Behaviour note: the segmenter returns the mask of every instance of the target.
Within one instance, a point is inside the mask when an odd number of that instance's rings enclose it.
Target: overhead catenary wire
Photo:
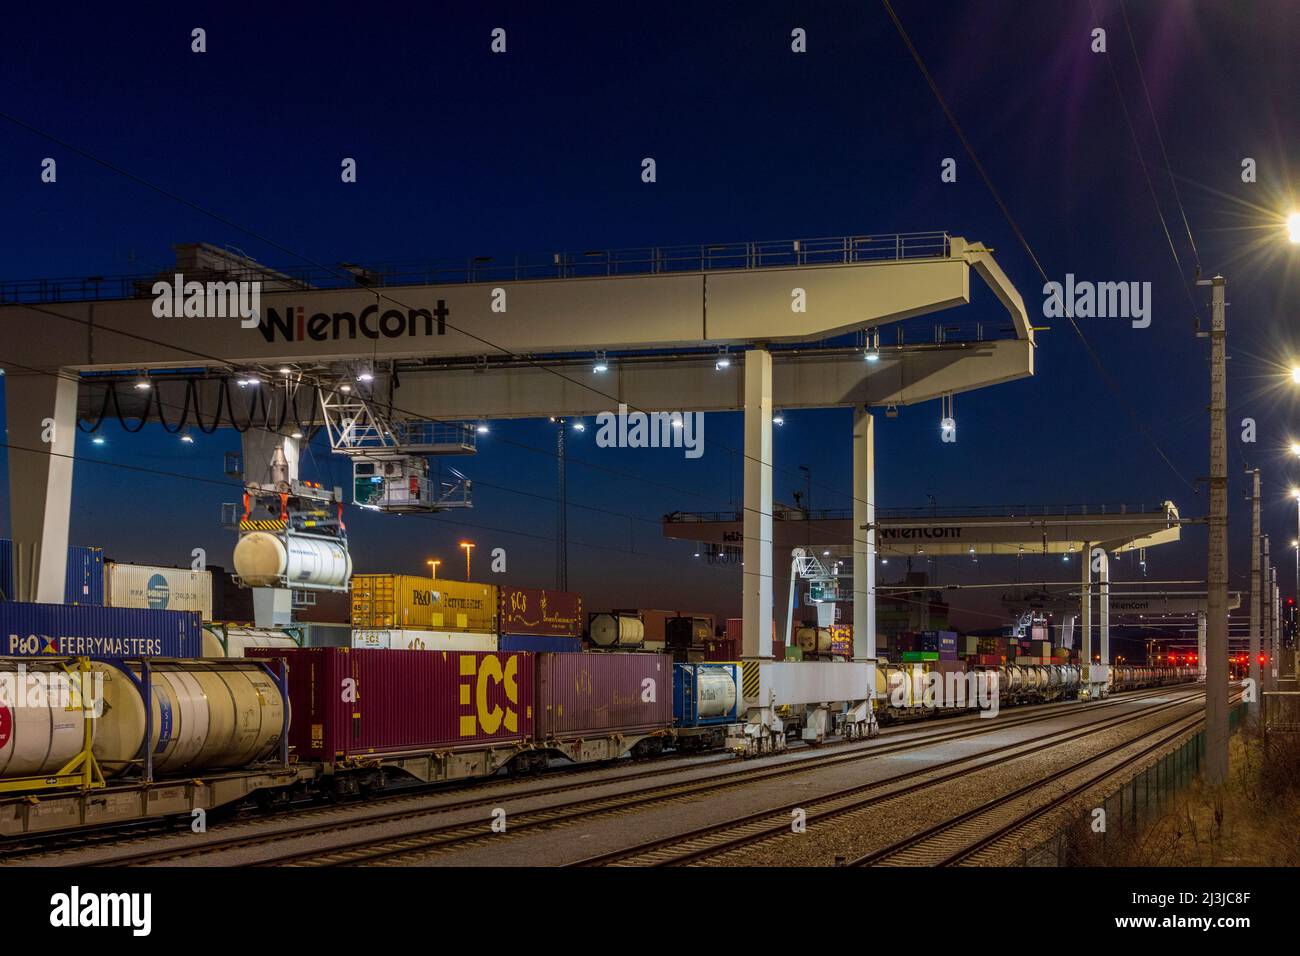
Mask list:
[[[1170,184],[1181,215],[1193,258],[1197,277],[1201,275],[1201,265],[1197,248],[1186,212],[1180,196],[1169,159],[1140,58],[1137,51],[1124,0],[1119,0],[1119,5],[1145,97],[1147,105],[1165,166],[1170,178]]]
[[[1128,108],[1113,60],[1108,53],[1104,58],[1125,120],[1125,124],[1135,149],[1147,188],[1150,195],[1182,286],[1188,298],[1194,316],[1200,321],[1200,311],[1194,295],[1189,284],[1148,169],[1130,112]],[[1088,0],[1095,20],[1100,23],[1094,0]],[[1137,49],[1133,45],[1133,56],[1137,60]],[[1150,109],[1154,125],[1155,121],[1154,109]],[[1129,39],[1132,46],[1133,39],[1130,31]],[[1159,139],[1159,130],[1156,124],[1156,134]],[[1196,266],[1199,277],[1199,259]],[[1148,96],[1148,108],[1152,104]],[[1169,161],[1166,154],[1165,161],[1167,166]],[[1160,146],[1163,154],[1163,139]],[[1138,67],[1141,71],[1139,60]],[[1190,227],[1188,233],[1190,239]]]
[[[1052,282],[977,155],[889,0],[880,0],[958,138],[995,202],[1035,268],[1045,283]],[[1144,437],[1172,472],[1197,495],[1200,491],[1193,482],[1183,475],[1138,416],[1125,395],[1119,388],[1072,315],[1072,309],[1064,308],[1062,312],[1068,320],[1106,386]]]

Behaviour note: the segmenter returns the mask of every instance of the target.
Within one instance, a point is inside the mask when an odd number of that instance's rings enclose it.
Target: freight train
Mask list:
[[[744,721],[740,662],[682,663],[665,654],[416,651],[248,646],[243,659],[88,662],[0,659],[0,687],[16,688],[22,680],[46,687],[45,706],[16,707],[0,696],[0,792],[24,795],[0,802],[0,838],[212,808],[252,797],[267,805],[292,799],[360,795],[403,783],[467,780],[494,774],[540,771],[559,759],[577,764],[722,747],[731,728]],[[1078,693],[1078,669],[1017,666],[988,669],[1004,705],[1064,699]],[[880,665],[877,682],[881,722],[955,712],[956,706],[929,707],[894,692],[924,672],[923,665]],[[91,692],[105,704],[90,718],[49,691],[57,679],[80,667],[101,683]],[[1125,690],[1196,680],[1193,668],[1114,667],[1114,687]]]
[[[882,664],[876,670],[877,697],[883,704],[875,711],[881,724],[947,715],[977,708],[977,694],[988,694],[996,687],[998,707],[1047,703],[1078,698],[1082,672],[1077,665],[1013,665],[942,671],[929,664]],[[1127,691],[1194,682],[1199,678],[1196,667],[1151,667],[1113,664],[1109,670],[1112,691]],[[968,678],[975,675],[975,686]]]

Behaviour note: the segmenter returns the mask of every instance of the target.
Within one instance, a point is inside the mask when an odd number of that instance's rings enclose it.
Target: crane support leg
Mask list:
[[[65,369],[56,374],[37,374],[9,368],[4,376],[9,448],[11,529],[14,551],[14,594],[5,596],[11,599],[62,604],[65,598],[66,569],[77,420],[77,372]]]

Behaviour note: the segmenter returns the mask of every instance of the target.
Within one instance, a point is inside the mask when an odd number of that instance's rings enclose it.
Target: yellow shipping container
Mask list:
[[[381,574],[354,574],[351,581],[352,609],[352,628],[357,629],[420,629],[456,631],[495,632],[497,628],[498,595],[496,586],[409,575]]]

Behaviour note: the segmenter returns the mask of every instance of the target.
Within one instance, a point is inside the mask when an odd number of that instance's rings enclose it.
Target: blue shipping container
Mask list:
[[[549,652],[562,653],[582,652],[582,638],[540,635],[511,635],[501,634],[498,639],[498,651],[545,653]]]
[[[104,605],[104,559],[102,549],[87,547],[70,546],[68,552],[64,602],[71,604]]]
[[[102,549],[89,547],[70,546],[68,550],[64,601],[68,603],[99,605],[104,604],[104,561]],[[0,600],[13,600],[15,581],[13,555],[13,542],[9,539],[0,539]]]
[[[673,707],[675,724],[680,727],[695,727],[716,724],[728,724],[738,720],[742,697],[740,690],[740,665],[735,663],[709,663],[675,663],[673,669]],[[700,716],[700,701],[705,692],[700,686],[700,677],[705,674],[712,675],[723,675],[730,679],[737,691],[733,705],[722,713],[714,713],[709,716]]]
[[[201,655],[201,625],[199,612],[99,607],[91,605],[63,605],[0,601],[0,656],[85,656],[111,658],[146,657],[194,658]]]

